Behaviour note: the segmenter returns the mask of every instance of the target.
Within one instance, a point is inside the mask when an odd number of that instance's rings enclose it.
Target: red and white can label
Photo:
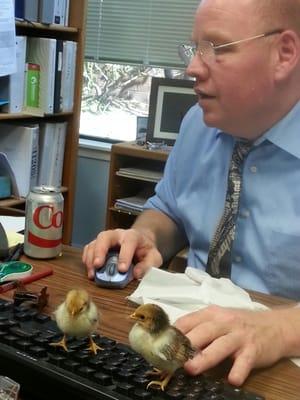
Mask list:
[[[55,207],[51,205],[41,205],[35,209],[33,213],[32,220],[33,225],[36,229],[42,236],[39,236],[31,231],[28,232],[28,242],[36,246],[46,248],[51,248],[56,247],[62,243],[62,238],[61,236],[63,220],[63,211],[59,210],[55,210]],[[49,236],[53,237],[57,236],[57,238],[52,240]]]

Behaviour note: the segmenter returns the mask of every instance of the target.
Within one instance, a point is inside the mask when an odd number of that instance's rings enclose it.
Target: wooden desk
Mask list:
[[[52,265],[55,274],[35,282],[27,286],[28,289],[34,291],[40,291],[42,287],[47,286],[50,295],[49,300],[49,304],[44,312],[51,313],[55,308],[64,298],[67,290],[76,287],[83,287],[87,289],[100,309],[102,314],[102,321],[99,333],[124,343],[128,343],[128,333],[132,324],[127,317],[136,306],[126,300],[126,296],[132,292],[136,287],[136,283],[132,282],[128,287],[122,290],[111,290],[98,288],[92,282],[87,279],[85,267],[81,264],[81,251],[66,246],[63,256],[57,259],[48,261],[34,260],[23,257],[37,269],[47,265]],[[300,400],[300,369],[287,359],[279,362],[270,368],[253,372],[247,380],[245,384],[246,388],[265,396],[266,400]],[[255,294],[253,297],[258,301],[263,302],[269,306],[273,306],[290,303],[290,301],[260,294]],[[0,297],[11,298],[12,292],[7,292]],[[226,370],[222,369],[221,373],[225,378],[226,374]]]

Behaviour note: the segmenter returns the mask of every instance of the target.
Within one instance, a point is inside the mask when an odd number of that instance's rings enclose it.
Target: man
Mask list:
[[[192,108],[184,119],[179,137],[167,163],[163,180],[157,186],[155,196],[147,201],[146,209],[129,230],[119,229],[100,233],[96,240],[85,247],[83,255],[89,277],[93,277],[94,266],[103,264],[108,248],[120,246],[120,270],[126,270],[133,257],[136,263],[134,276],[141,277],[150,266],[159,266],[189,244],[188,266],[206,269],[210,244],[223,212],[227,186],[227,176],[235,142],[240,139],[249,141],[253,144],[243,166],[243,180],[231,257],[231,278],[240,286],[255,290],[300,299],[300,134],[300,0],[202,0],[196,14],[192,38],[198,48],[187,69],[187,73],[195,79],[195,88],[199,104]],[[300,356],[300,308],[290,308],[259,312],[226,309],[214,306],[179,319],[176,324],[191,340],[193,345],[203,350],[185,365],[190,374],[197,374],[214,366],[230,355],[234,361],[228,379],[232,384],[241,385],[253,368],[270,365],[283,357]]]

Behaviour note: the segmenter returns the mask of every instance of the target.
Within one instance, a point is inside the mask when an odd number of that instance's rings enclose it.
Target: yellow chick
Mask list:
[[[147,385],[147,389],[152,386],[158,386],[164,391],[174,373],[178,368],[182,367],[187,360],[193,357],[194,351],[188,338],[184,335],[176,328],[170,324],[168,316],[162,308],[154,304],[146,304],[138,307],[130,317],[136,321],[129,334],[129,340],[131,347],[145,358],[148,363],[155,367],[156,371],[155,374],[160,374],[160,380],[156,380],[152,381]]]
[[[56,343],[51,343],[52,346],[58,346],[63,347],[65,351],[68,351],[66,343],[66,336],[69,335],[77,337],[82,337],[89,336],[90,343],[88,349],[92,351],[95,355],[97,351],[103,349],[97,345],[92,338],[91,334],[96,330],[99,320],[99,313],[97,307],[92,301],[86,290],[80,289],[72,289],[67,294],[64,302],[60,304],[54,313],[55,319],[59,328],[64,334],[62,340]]]

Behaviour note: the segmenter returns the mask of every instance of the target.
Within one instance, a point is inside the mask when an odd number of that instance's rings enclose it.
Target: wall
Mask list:
[[[82,247],[95,238],[98,233],[105,228],[108,182],[109,172],[110,150],[111,145],[95,143],[85,140],[80,140],[76,181],[76,189],[73,226],[72,245],[78,247]]]

